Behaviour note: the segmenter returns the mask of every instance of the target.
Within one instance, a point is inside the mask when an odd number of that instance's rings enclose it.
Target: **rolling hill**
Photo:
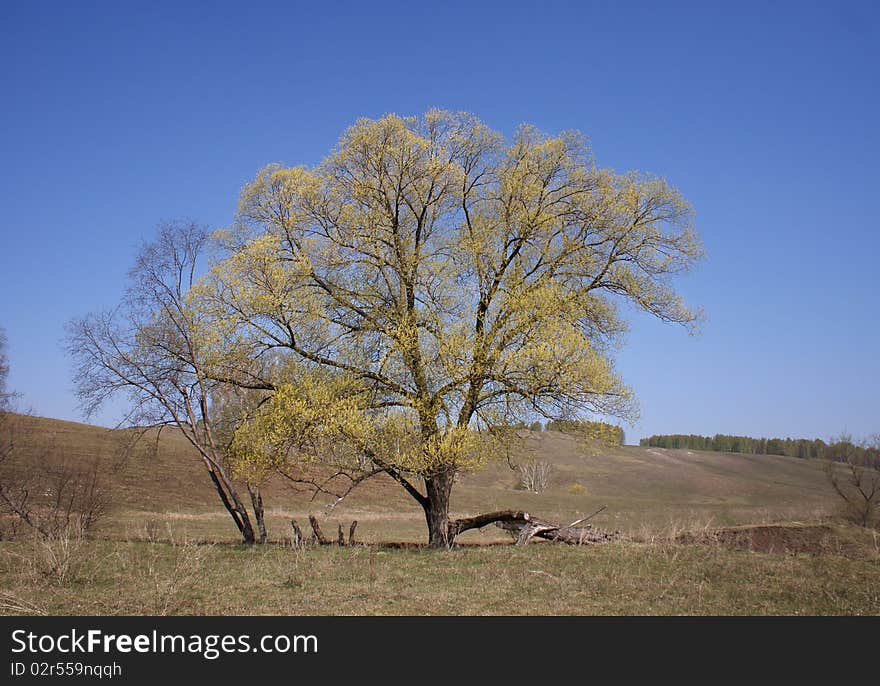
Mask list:
[[[596,526],[648,537],[668,531],[817,519],[830,513],[836,505],[834,494],[826,482],[821,463],[794,458],[604,445],[556,432],[522,432],[523,440],[510,462],[536,461],[552,464],[548,488],[538,495],[520,489],[517,474],[507,462],[496,462],[475,473],[462,475],[453,492],[452,511],[464,515],[506,508],[524,509],[548,518],[571,521],[606,507],[594,520]],[[125,433],[85,424],[14,414],[15,458],[2,468],[19,473],[41,463],[67,462],[87,466],[96,462],[110,484],[112,507],[97,533],[110,538],[138,537],[147,525],[170,537],[185,536],[234,541],[237,534],[220,504],[200,461],[184,439],[169,429],[123,460],[119,456]],[[359,536],[366,541],[422,541],[425,532],[421,509],[389,478],[379,477],[365,483],[328,515],[324,511],[327,501],[312,501],[309,494],[296,492],[280,479],[270,480],[263,490],[272,538],[284,538],[291,515],[303,519],[311,511],[328,520],[331,529],[357,518]],[[493,527],[463,535],[461,541],[504,541],[505,533]]]

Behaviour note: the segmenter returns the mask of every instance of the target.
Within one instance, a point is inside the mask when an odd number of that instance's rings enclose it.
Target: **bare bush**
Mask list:
[[[199,546],[189,541],[173,546],[174,562],[170,569],[165,568],[155,556],[149,557],[147,565],[147,572],[155,590],[152,597],[154,614],[161,616],[176,614],[184,609],[189,593],[196,584],[202,572],[202,564],[209,550],[209,546]]]
[[[5,337],[0,329],[0,524],[4,525],[0,537],[17,538],[23,530],[27,530],[48,542],[81,538],[97,521],[109,506],[109,495],[99,460],[74,460],[60,452],[52,445],[45,446],[34,425],[26,421],[24,416],[12,413],[12,401],[16,394],[7,390],[6,381],[9,368],[5,356]]]
[[[78,575],[85,561],[84,541],[84,531],[75,520],[48,536],[36,536],[31,544],[29,560],[35,574],[59,585],[63,585]]]
[[[6,537],[19,538],[23,530],[28,530],[45,540],[55,540],[61,537],[85,535],[107,510],[110,502],[110,492],[102,473],[100,461],[96,458],[83,463],[67,457],[53,457],[51,449],[34,456],[16,456],[16,443],[11,440],[9,449],[0,458],[0,512],[8,522]]]
[[[160,524],[158,520],[150,518],[143,525],[143,536],[145,540],[151,543],[154,543],[158,541],[160,536]]]
[[[29,530],[30,537],[19,546],[8,550],[8,554],[17,561],[16,571],[29,586],[41,586],[46,583],[62,586],[79,577],[90,562],[90,557],[83,531],[75,523],[48,536],[44,536],[35,530]]]
[[[15,594],[10,592],[0,592],[0,613],[7,614],[41,616],[45,616],[49,613],[41,606],[37,605],[19,597]]]
[[[552,467],[550,463],[544,462],[529,462],[518,466],[517,470],[519,474],[521,487],[526,490],[533,493],[541,493],[548,487]]]

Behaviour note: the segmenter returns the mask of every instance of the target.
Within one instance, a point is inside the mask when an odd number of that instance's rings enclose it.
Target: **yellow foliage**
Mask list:
[[[617,305],[626,301],[666,321],[692,325],[700,314],[684,305],[668,278],[690,268],[702,254],[687,201],[663,179],[636,173],[622,175],[595,166],[586,138],[571,132],[552,137],[525,125],[508,142],[470,114],[431,110],[423,116],[357,120],[325,161],[313,168],[268,165],[242,190],[236,223],[216,235],[224,252],[189,298],[199,320],[199,342],[209,359],[213,375],[237,383],[258,378],[268,386],[264,402],[243,418],[232,448],[240,464],[256,470],[290,458],[325,459],[328,452],[351,460],[376,458],[404,472],[425,475],[476,467],[499,450],[483,431],[493,416],[572,416],[585,411],[632,417],[636,411],[632,394],[615,371],[610,353],[625,327]],[[261,362],[270,351],[297,373],[279,374],[278,367]]]

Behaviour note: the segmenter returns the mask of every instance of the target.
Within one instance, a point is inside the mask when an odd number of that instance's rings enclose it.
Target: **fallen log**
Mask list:
[[[594,530],[592,525],[583,523],[605,509],[604,507],[588,517],[582,518],[568,525],[560,525],[535,516],[525,511],[511,510],[499,511],[452,521],[449,526],[449,540],[454,541],[455,537],[467,530],[483,527],[492,523],[508,531],[515,537],[517,545],[526,545],[532,538],[536,538],[573,545],[581,545],[611,541],[617,537],[618,532],[603,532]]]
[[[528,512],[516,510],[503,510],[484,514],[473,517],[457,519],[450,522],[448,529],[448,537],[451,542],[454,538],[465,531],[476,528],[482,528],[489,524],[503,522],[511,523],[516,522],[526,522],[530,521],[531,516]]]

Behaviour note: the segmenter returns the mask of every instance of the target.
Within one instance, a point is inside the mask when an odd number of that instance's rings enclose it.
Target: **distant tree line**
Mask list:
[[[686,449],[762,455],[777,455],[795,457],[806,459],[826,459],[839,462],[842,457],[854,451],[864,453],[871,452],[871,448],[854,444],[848,437],[835,438],[828,442],[818,439],[792,438],[760,438],[718,434],[711,436],[674,434],[670,435],[654,435],[640,440],[640,446],[676,449]]]
[[[608,423],[599,421],[573,420],[551,420],[546,423],[545,431],[557,431],[565,433],[574,433],[615,445],[623,445],[625,441],[625,433],[622,427]]]

